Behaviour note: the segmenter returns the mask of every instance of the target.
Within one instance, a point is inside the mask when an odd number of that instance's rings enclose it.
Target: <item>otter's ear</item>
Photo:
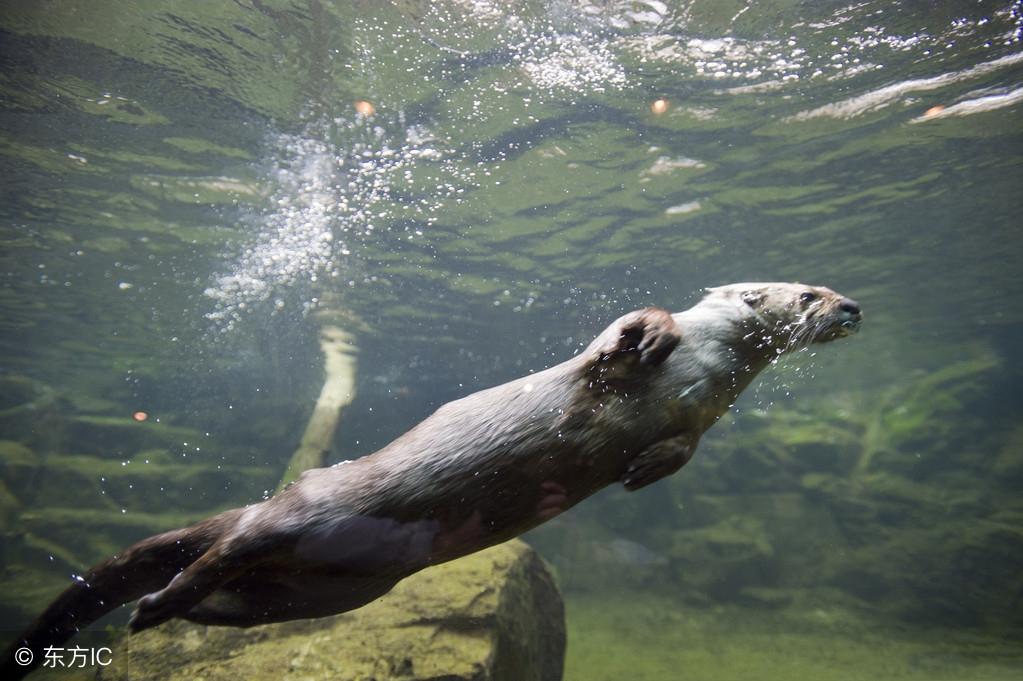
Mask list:
[[[755,308],[762,303],[766,296],[762,291],[752,290],[745,290],[740,295],[741,300],[751,307]]]

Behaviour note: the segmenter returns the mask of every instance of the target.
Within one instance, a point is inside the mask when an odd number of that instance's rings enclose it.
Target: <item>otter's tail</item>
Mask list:
[[[189,527],[164,533],[139,541],[120,554],[94,567],[59,595],[22,635],[11,644],[0,660],[0,678],[7,680],[21,679],[44,661],[46,648],[60,646],[80,630],[109,612],[148,593],[161,589],[179,572],[200,557],[225,530],[234,524],[236,511],[229,511]]]

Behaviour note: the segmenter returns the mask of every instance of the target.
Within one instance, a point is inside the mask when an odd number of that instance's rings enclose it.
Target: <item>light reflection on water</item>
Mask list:
[[[786,138],[799,139],[799,123],[821,118],[855,118],[890,107],[910,108],[916,123],[1010,107],[1019,99],[1017,89],[984,85],[1020,61],[1017,51],[981,61],[981,56],[1018,44],[1021,20],[1014,5],[967,17],[914,16],[905,9],[858,5],[777,27],[762,39],[741,38],[746,8],[716,28],[726,34],[716,37],[690,29],[690,23],[707,28],[706,8],[696,3],[674,7],[659,3],[555,4],[540,13],[534,8],[473,3],[421,7],[403,4],[404,16],[378,21],[358,16],[352,38],[360,58],[346,65],[369,95],[389,89],[383,80],[398,66],[406,74],[436,73],[435,89],[412,90],[406,102],[388,92],[377,114],[366,120],[343,101],[326,104],[336,114],[319,113],[297,133],[270,132],[265,143],[272,206],[258,206],[248,221],[254,232],[238,257],[206,292],[216,302],[210,318],[234,317],[255,302],[272,299],[278,309],[285,301],[272,290],[325,276],[350,286],[367,278],[360,263],[398,239],[419,240],[436,260],[433,248],[472,229],[487,242],[489,221],[504,229],[501,201],[518,184],[500,179],[502,160],[517,159],[522,165],[513,174],[529,173],[531,148],[570,175],[585,167],[559,144],[546,149],[546,123],[564,104],[586,99],[588,109],[612,101],[651,102],[651,79],[690,79],[698,90],[665,101],[665,115],[653,122],[651,140],[668,139],[663,133],[695,123],[712,130],[746,119],[770,97],[768,127],[781,120]],[[727,190],[716,199],[698,183],[668,205],[643,206],[667,216],[701,216],[733,201]],[[653,143],[647,152],[658,155],[638,180],[688,184],[675,170],[708,169],[705,161],[664,155],[661,146]],[[867,91],[820,104],[820,99],[862,82]],[[578,271],[579,258],[566,257],[560,272],[543,274],[563,279]],[[664,194],[662,188],[645,187],[618,205]],[[631,113],[610,111],[599,119],[629,127]],[[718,153],[716,183],[739,180],[720,164],[729,157]],[[314,285],[300,304],[308,311],[320,301]],[[922,78],[915,74],[930,63],[940,72]],[[503,260],[500,237],[492,246],[494,261]],[[722,134],[689,143],[704,149]],[[914,77],[891,82],[900,67]],[[559,218],[572,219],[571,206],[562,206]],[[505,143],[492,136],[505,123]],[[924,93],[937,105],[917,104]],[[691,231],[694,237],[705,231],[698,222]],[[949,62],[968,65],[948,71]],[[482,185],[485,198],[472,199]],[[675,84],[652,92],[676,91]],[[495,42],[478,43],[482,33]]]

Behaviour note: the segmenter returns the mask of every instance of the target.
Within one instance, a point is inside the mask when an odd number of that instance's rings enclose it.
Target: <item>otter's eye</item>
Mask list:
[[[803,304],[807,304],[817,299],[819,297],[814,293],[809,291],[805,291],[800,296],[800,300]]]

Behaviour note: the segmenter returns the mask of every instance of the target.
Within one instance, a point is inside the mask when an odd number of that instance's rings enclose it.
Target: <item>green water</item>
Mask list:
[[[696,459],[675,477],[634,495],[611,489],[526,537],[555,566],[570,616],[566,679],[1008,679],[1023,674],[1023,435],[1016,349],[1021,334],[1023,10],[1018,2],[559,2],[309,2],[7,2],[0,6],[0,230],[3,285],[0,289],[0,507],[3,535],[0,628],[13,633],[73,575],[139,537],[260,498],[275,486],[309,416],[322,377],[316,326],[339,319],[360,344],[358,394],[335,445],[337,459],[371,453],[448,400],[564,360],[622,312],[652,304],[680,310],[698,301],[702,287],[734,281],[791,280],[825,284],[860,301],[866,315],[862,334],[773,367],[705,438]]]

